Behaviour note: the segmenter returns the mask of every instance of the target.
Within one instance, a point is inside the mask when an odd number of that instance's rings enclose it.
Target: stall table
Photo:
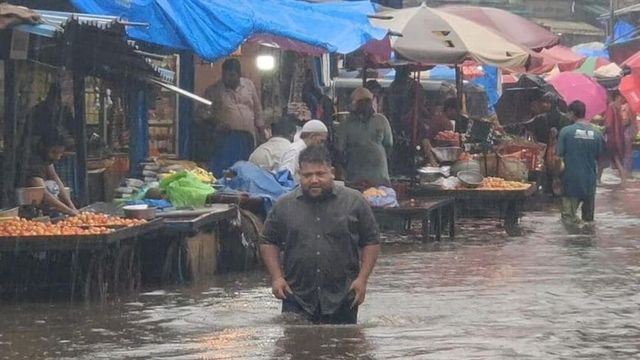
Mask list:
[[[522,190],[494,190],[472,189],[460,189],[446,190],[430,186],[418,185],[414,186],[410,192],[413,197],[447,197],[455,200],[458,216],[472,218],[497,218],[501,220],[507,233],[511,236],[516,236],[522,234],[519,225],[519,220],[522,215],[524,202],[536,192],[537,187],[536,183],[531,183],[529,188]]]
[[[192,210],[180,210],[165,212],[159,214],[164,220],[166,230],[151,247],[150,252],[163,252],[157,256],[163,260],[158,270],[158,263],[150,269],[149,274],[161,274],[161,283],[168,283],[183,282],[188,279],[193,280],[212,275],[222,266],[226,266],[224,254],[231,243],[241,242],[240,235],[231,223],[238,218],[238,209],[236,205],[228,204],[212,204],[205,207]],[[154,263],[154,259],[147,259],[147,263]]]
[[[379,221],[388,217],[395,217],[403,219],[409,225],[412,219],[419,219],[422,223],[422,236],[424,241],[429,241],[432,234],[436,241],[440,241],[443,233],[447,228],[449,239],[454,239],[455,235],[455,200],[447,198],[435,198],[431,199],[418,199],[414,201],[408,200],[404,200],[400,202],[398,207],[381,208],[373,208],[374,214]]]
[[[0,270],[3,274],[4,290],[10,290],[8,284],[21,287],[37,285],[36,281],[45,279],[35,279],[30,276],[32,272],[36,273],[35,265],[44,263],[44,258],[36,254],[46,252],[47,256],[57,260],[55,264],[48,263],[46,272],[33,277],[44,276],[68,283],[71,300],[76,299],[78,289],[83,300],[103,302],[108,295],[120,295],[134,291],[140,286],[140,263],[139,242],[141,238],[158,231],[164,226],[161,218],[144,224],[128,227],[116,228],[110,233],[94,235],[2,237],[0,237],[0,252],[5,261]],[[51,286],[54,281],[50,281],[40,285]],[[54,270],[48,268],[53,266]]]

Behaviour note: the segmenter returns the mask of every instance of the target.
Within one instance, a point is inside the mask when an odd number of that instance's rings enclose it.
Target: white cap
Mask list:
[[[318,120],[309,120],[304,124],[302,128],[301,133],[328,133],[328,129],[324,123],[322,121]]]

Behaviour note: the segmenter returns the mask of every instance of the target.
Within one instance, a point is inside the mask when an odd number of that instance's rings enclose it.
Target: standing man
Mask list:
[[[328,129],[322,121],[318,120],[310,120],[303,125],[299,140],[294,141],[284,153],[281,158],[279,171],[287,170],[298,180],[299,161],[298,160],[300,153],[309,146],[316,145],[323,145],[327,142],[329,134]]]
[[[345,187],[334,185],[333,170],[328,152],[323,146],[310,146],[301,153],[299,159],[301,186],[279,200],[267,218],[261,238],[261,251],[263,260],[272,278],[272,292],[276,298],[283,300],[282,311],[296,313],[315,323],[344,324],[356,324],[358,307],[364,302],[368,279],[375,265],[380,249],[378,228],[370,206],[359,192]],[[285,253],[280,263],[280,251]]]
[[[337,134],[336,150],[341,157],[345,168],[345,181],[349,183],[364,183],[374,186],[386,184],[390,182],[388,167],[387,155],[393,148],[393,136],[389,122],[385,116],[375,112],[372,104],[373,94],[364,87],[359,87],[352,94],[352,111],[348,119],[342,122],[338,127]]]
[[[222,65],[222,80],[208,88],[205,92],[205,97],[214,103],[208,108],[201,108],[201,117],[216,124],[215,149],[213,157],[210,162],[209,167],[216,177],[221,177],[224,170],[240,160],[247,160],[254,149],[256,142],[264,137],[264,123],[262,117],[261,103],[254,84],[251,80],[241,77],[241,65],[237,59],[233,58],[224,61]]]
[[[272,132],[273,136],[266,142],[258,147],[249,157],[249,161],[262,168],[269,171],[277,171],[280,166],[280,161],[282,156],[290,146],[297,128],[294,123],[286,117],[282,117],[278,122],[272,124]]]
[[[447,119],[452,122],[455,132],[463,134],[466,133],[469,127],[469,118],[463,115],[462,114],[459,107],[457,98],[450,98],[444,101],[443,108],[444,114]]]
[[[584,119],[586,110],[585,104],[580,101],[575,101],[569,105],[570,114],[575,120],[574,124],[563,128],[560,132],[557,150],[558,156],[563,159],[565,166],[563,181],[562,218],[564,224],[570,226],[581,226],[583,221],[591,223],[594,219],[594,215],[597,169],[597,161],[603,150],[603,136],[594,126]],[[582,220],[576,217],[577,208],[582,203]]]

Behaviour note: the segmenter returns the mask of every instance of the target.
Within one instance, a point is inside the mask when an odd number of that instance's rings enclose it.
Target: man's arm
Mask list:
[[[280,234],[278,230],[280,226],[277,213],[277,209],[274,207],[265,222],[264,228],[260,238],[260,250],[263,261],[272,279],[272,292],[275,297],[279,299],[285,299],[287,294],[293,294],[284,277],[281,266],[280,259],[280,249],[278,245],[278,241]]]
[[[59,188],[60,192],[59,196],[59,200],[68,207],[73,210],[77,210],[70,197],[69,193],[68,193],[64,184],[59,177],[57,173],[53,164],[46,167],[46,175],[48,179],[55,181]]]
[[[360,201],[358,213],[359,220],[358,227],[360,237],[361,257],[360,271],[357,277],[352,283],[349,290],[354,292],[354,299],[351,306],[354,307],[362,304],[365,299],[367,283],[376,263],[380,252],[379,237],[379,229],[372,211],[366,200],[362,197]]]
[[[566,142],[567,133],[566,129],[568,128],[563,128],[560,132],[559,136],[558,137],[558,143],[556,151],[558,157],[563,158],[564,158],[566,150],[566,146],[565,142]]]
[[[44,192],[44,203],[45,203],[63,213],[69,215],[75,215],[79,212],[75,208],[71,208],[65,204],[46,190]],[[35,187],[45,187],[45,183],[43,178],[38,177],[30,178],[29,185]]]
[[[262,110],[261,101],[254,83],[251,81],[251,93],[253,106],[254,118],[254,122],[255,126],[258,130],[259,137],[266,139],[266,135],[264,132],[265,125],[264,120],[262,114]]]
[[[387,118],[383,115],[384,125],[384,132],[383,145],[388,154],[389,154],[393,146],[393,136],[390,124]]]

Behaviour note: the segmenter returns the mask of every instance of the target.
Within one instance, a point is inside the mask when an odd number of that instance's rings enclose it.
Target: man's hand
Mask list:
[[[366,293],[367,280],[358,276],[352,283],[349,290],[354,292],[354,300],[352,304],[351,303],[351,308],[353,308],[360,305],[364,302]]]
[[[284,278],[280,277],[278,278],[273,280],[272,283],[272,292],[275,297],[282,300],[286,299],[287,294],[293,294],[293,293],[289,286]]]

